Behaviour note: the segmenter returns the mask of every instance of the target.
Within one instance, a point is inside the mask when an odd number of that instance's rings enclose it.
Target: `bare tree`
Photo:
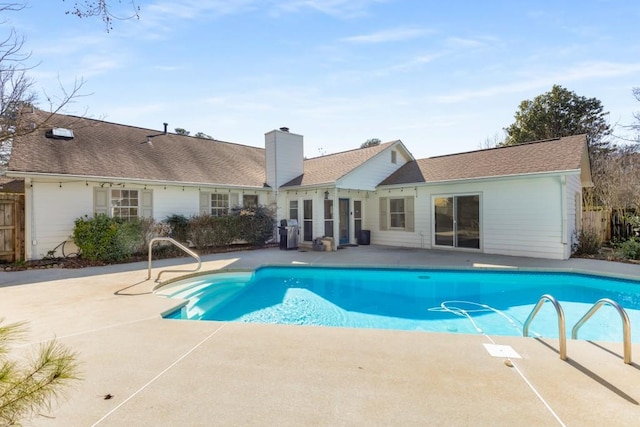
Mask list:
[[[44,94],[47,104],[47,113],[38,115],[37,121],[32,115],[26,115],[36,109],[38,99],[35,88],[35,81],[27,75],[34,67],[26,63],[31,57],[30,52],[26,51],[24,37],[18,34],[14,28],[10,28],[7,33],[0,41],[0,170],[7,164],[11,149],[11,143],[14,138],[33,132],[47,125],[54,114],[63,111],[65,107],[81,96],[82,80],[76,80],[72,88],[66,88],[60,83],[60,93],[55,95]],[[0,16],[8,12],[18,12],[25,7],[24,3],[0,3]],[[1,23],[5,24],[7,20],[2,20]]]
[[[491,137],[487,137],[483,142],[479,144],[479,149],[487,149],[499,147],[504,145],[505,141],[504,132],[502,133],[497,132]]]
[[[637,111],[632,114],[635,120],[635,121],[630,127],[634,130],[636,131],[636,142],[640,142],[640,111]],[[640,101],[640,87],[636,87],[632,89],[632,92],[636,100]]]
[[[140,7],[136,5],[135,0],[131,0],[127,1],[126,11],[114,11],[114,2],[105,0],[86,0],[82,1],[73,1],[73,8],[65,13],[74,15],[80,18],[96,17],[100,17],[104,23],[107,32],[111,31],[115,20],[139,19]],[[118,5],[123,4],[122,0],[117,0]]]

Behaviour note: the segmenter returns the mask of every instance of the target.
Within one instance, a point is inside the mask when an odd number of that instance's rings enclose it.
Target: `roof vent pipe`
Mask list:
[[[164,127],[164,134],[166,135],[168,133],[167,126],[168,128],[168,123],[165,122],[163,123]]]
[[[279,130],[283,132],[289,132],[289,128],[287,127],[281,127]]]

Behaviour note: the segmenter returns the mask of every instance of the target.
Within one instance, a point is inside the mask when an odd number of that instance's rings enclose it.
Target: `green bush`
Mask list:
[[[139,231],[138,227],[131,225],[122,227],[123,223],[121,220],[109,217],[103,214],[99,214],[91,218],[86,216],[76,219],[74,223],[73,238],[75,244],[80,248],[82,257],[90,260],[108,262],[118,262],[126,260],[131,255],[134,244],[134,234]]]
[[[237,209],[232,210],[232,215],[237,217],[238,221],[238,238],[245,241],[254,246],[263,246],[269,240],[273,238],[275,221],[273,213],[270,209],[264,206],[257,206],[257,207]]]
[[[636,260],[640,259],[640,241],[636,238],[632,238],[624,242],[619,246],[622,253],[626,258]]]
[[[602,245],[599,235],[595,232],[591,230],[581,230],[577,235],[577,242],[573,245],[574,253],[577,255],[595,255],[599,253],[601,249]]]
[[[134,254],[146,253],[148,244],[153,237],[167,236],[168,228],[164,223],[156,223],[153,218],[144,218],[129,220],[108,217],[102,213],[91,218],[86,216],[76,219],[74,224],[73,238],[74,242],[80,249],[82,258],[109,263],[126,261]]]
[[[213,245],[218,247],[229,246],[236,240],[239,238],[239,224],[238,217],[234,216],[223,216],[214,218],[213,225]]]
[[[170,226],[170,231],[168,236],[180,242],[186,242],[188,239],[188,234],[189,220],[183,215],[176,214],[172,214],[166,218],[164,222]]]
[[[215,222],[216,218],[207,214],[192,216],[189,220],[187,231],[188,240],[190,240],[197,249],[202,249],[214,245],[215,240],[214,235]]]

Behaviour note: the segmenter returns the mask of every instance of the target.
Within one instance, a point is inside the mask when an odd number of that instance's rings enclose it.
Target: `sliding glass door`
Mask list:
[[[479,195],[470,195],[466,196],[460,196],[438,197],[434,198],[434,227],[435,245],[441,246],[480,249],[480,220],[479,216],[480,210],[480,199]]]

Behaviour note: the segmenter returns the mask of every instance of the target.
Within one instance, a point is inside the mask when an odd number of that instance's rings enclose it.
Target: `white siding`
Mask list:
[[[58,245],[73,235],[74,220],[85,215],[90,217],[94,216],[94,188],[101,188],[93,184],[87,184],[83,181],[74,183],[50,183],[34,182],[32,188],[27,186],[26,191],[27,217],[25,218],[27,259],[38,259],[45,256]],[[159,222],[164,220],[173,213],[188,217],[199,214],[200,189],[191,187],[159,186],[147,186],[148,190],[152,190],[152,210],[154,219]],[[271,191],[256,191],[248,190],[247,194],[258,194],[258,199],[260,204],[268,205],[272,202]],[[145,185],[127,185],[126,188],[144,191]],[[232,190],[241,200],[243,190]],[[55,256],[60,256],[59,251]]]
[[[303,150],[303,136],[278,130],[274,130],[265,134],[266,177],[267,179],[267,184],[273,188],[277,188],[302,174],[304,157]]]
[[[400,150],[394,145],[370,159],[365,163],[354,170],[336,182],[336,187],[374,191],[376,186],[394,172],[407,162],[407,158],[401,154],[403,150]],[[391,163],[391,151],[397,151],[397,159],[396,163]]]
[[[43,257],[61,243],[69,239],[73,232],[74,220],[85,215],[93,216],[93,187],[88,186],[84,183],[43,183],[35,182],[27,193],[26,203],[31,205],[31,218],[25,218],[25,226],[27,230],[27,234],[25,243],[27,259],[39,259]],[[62,256],[59,251],[55,256]]]
[[[480,209],[481,253],[496,254],[555,259],[567,259],[570,254],[571,236],[574,230],[575,220],[575,192],[580,189],[579,177],[568,174],[566,189],[566,225],[563,225],[562,179],[558,176],[548,177],[532,177],[461,183],[444,184],[435,186],[409,187],[403,189],[379,190],[366,199],[366,219],[363,228],[372,230],[371,238],[373,244],[396,246],[429,248],[433,247],[433,225],[432,196],[480,194]],[[415,201],[415,231],[380,231],[378,201],[380,197],[407,197],[407,192],[418,195]]]

